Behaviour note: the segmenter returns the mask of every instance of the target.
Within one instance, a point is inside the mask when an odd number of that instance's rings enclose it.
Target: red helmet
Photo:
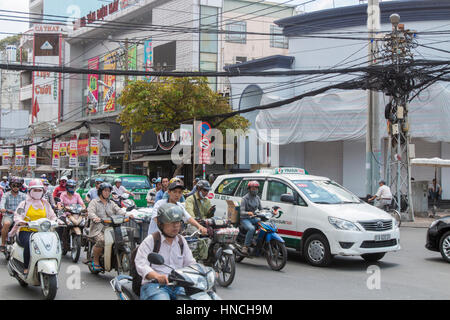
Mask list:
[[[247,186],[247,188],[256,187],[260,188],[258,187],[260,186],[258,182],[259,181],[252,180],[254,181],[250,181]]]

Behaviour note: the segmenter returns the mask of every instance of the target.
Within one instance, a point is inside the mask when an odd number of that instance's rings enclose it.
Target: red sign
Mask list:
[[[82,140],[78,140],[78,155],[81,156],[88,156],[89,142],[89,140],[87,139],[80,139]]]

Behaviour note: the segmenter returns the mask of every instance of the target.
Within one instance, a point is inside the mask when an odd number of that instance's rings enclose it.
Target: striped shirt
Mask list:
[[[2,198],[0,204],[0,209],[4,209],[9,210],[15,212],[16,209],[20,203],[21,202],[26,200],[26,194],[19,192],[15,197],[9,190]]]

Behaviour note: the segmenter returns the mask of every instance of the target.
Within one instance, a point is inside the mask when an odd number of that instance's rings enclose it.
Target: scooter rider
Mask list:
[[[24,274],[27,274],[30,260],[30,237],[36,230],[25,227],[26,222],[33,221],[43,218],[46,218],[53,221],[58,220],[50,205],[43,197],[44,195],[44,185],[40,179],[33,179],[29,184],[26,199],[19,204],[18,208],[23,208],[24,210],[23,214],[19,214],[16,209],[14,217],[15,225],[11,231],[9,236],[13,237],[20,227],[20,231],[17,240],[19,245],[24,248],[24,266],[25,264]]]
[[[62,192],[66,191],[66,184],[68,180],[69,179],[65,176],[64,176],[59,179],[59,186],[56,187],[53,192],[53,197],[55,198],[59,198]]]
[[[42,179],[42,180],[44,187],[44,199],[49,202],[52,207],[53,210],[54,208],[55,210],[56,204],[52,195],[52,194],[48,189],[49,185],[50,185],[49,181],[45,178]]]
[[[104,232],[105,226],[101,223],[103,218],[114,215],[127,215],[124,209],[118,207],[114,202],[110,200],[110,196],[112,189],[111,184],[104,182],[99,185],[98,194],[99,198],[91,201],[88,207],[88,217],[92,221],[89,232],[89,237],[95,239],[95,245],[93,249],[93,257],[92,266],[94,271],[101,271],[103,270],[100,264],[100,258],[103,252],[104,244]]]
[[[182,208],[175,204],[169,203],[165,203],[158,208],[157,215],[157,225],[159,230],[152,234],[146,237],[139,247],[136,255],[135,262],[137,272],[142,278],[140,296],[140,300],[165,300],[176,299],[177,295],[185,294],[184,287],[177,287],[167,286],[168,282],[168,275],[172,272],[170,268],[164,265],[151,265],[147,258],[150,253],[154,251],[155,241],[154,237],[159,235],[159,253],[170,267],[176,269],[189,266],[196,262],[186,241],[179,233],[181,229],[181,225],[184,215]],[[151,281],[156,279],[157,283]]]
[[[255,216],[255,212],[257,209],[262,210],[261,201],[258,195],[259,185],[258,181],[250,181],[247,186],[249,192],[242,198],[240,208],[241,208],[240,219],[241,224],[247,231],[244,244],[242,251],[243,254],[248,254],[248,248],[251,244],[254,235],[256,230],[255,225],[261,220]]]
[[[169,199],[162,199],[157,202],[153,208],[152,215],[152,219],[150,225],[148,229],[148,235],[149,235],[158,230],[157,223],[157,213],[160,206],[166,203],[170,203],[178,205],[183,211],[184,216],[183,221],[189,223],[193,225],[198,229],[199,229],[202,234],[207,235],[207,229],[199,224],[184,208],[179,201],[181,197],[184,186],[181,182],[177,181],[169,184]]]
[[[0,251],[3,252],[6,250],[6,244],[10,227],[14,224],[14,213],[21,202],[26,199],[26,194],[19,192],[22,186],[20,177],[12,177],[10,182],[11,190],[4,195],[0,203],[0,210],[3,214],[2,225],[2,246],[0,246]]]
[[[200,180],[196,185],[196,189],[197,191],[186,199],[186,205],[185,203],[186,211],[192,216],[201,219],[205,219],[213,217],[215,212],[215,206],[212,206],[210,201],[207,197],[208,193],[211,189],[209,182],[206,180]]]
[[[91,200],[98,199],[98,191],[100,184],[104,182],[104,179],[102,178],[96,178],[95,181],[95,187],[91,188],[88,192],[85,197],[86,202],[88,202],[88,204]]]

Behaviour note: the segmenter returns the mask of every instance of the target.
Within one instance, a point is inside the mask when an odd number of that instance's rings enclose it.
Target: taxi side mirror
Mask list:
[[[279,201],[293,204],[297,204],[296,203],[294,195],[290,194],[282,194]]]

